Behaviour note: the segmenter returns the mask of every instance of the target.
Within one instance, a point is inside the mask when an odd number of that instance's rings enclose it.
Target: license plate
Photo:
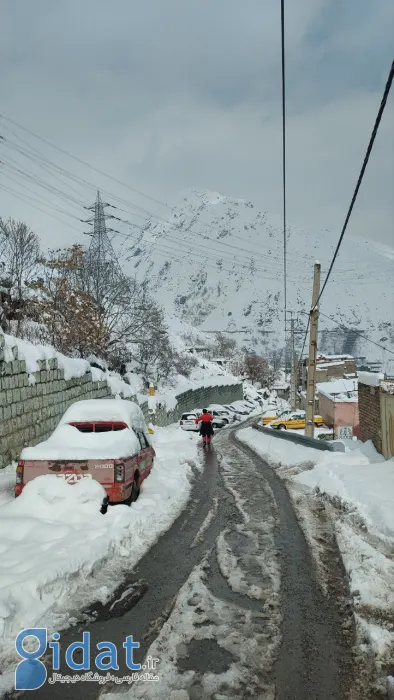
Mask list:
[[[68,484],[74,484],[76,483],[80,480],[86,478],[92,479],[92,475],[88,473],[86,474],[73,473],[69,473],[67,474],[57,474],[57,477],[60,478],[64,479]]]

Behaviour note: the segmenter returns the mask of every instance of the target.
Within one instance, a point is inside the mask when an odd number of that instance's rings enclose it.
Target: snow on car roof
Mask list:
[[[47,440],[33,447],[28,447],[22,450],[21,460],[48,460],[52,461],[63,460],[118,459],[137,454],[140,449],[140,443],[133,429],[143,431],[146,436],[147,431],[144,416],[138,405],[130,401],[118,399],[94,399],[74,402],[64,414],[55,430]],[[100,433],[82,433],[75,427],[68,424],[72,422],[124,422],[129,428],[118,431],[111,431]]]
[[[117,399],[90,399],[76,402],[69,407],[59,422],[59,426],[73,422],[89,422],[112,421],[118,421],[126,423],[129,427],[133,427],[146,431],[146,426],[144,416],[139,406],[135,403],[127,400]]]
[[[137,454],[140,450],[140,443],[135,433],[130,427],[120,431],[112,431],[100,433],[82,433],[75,427],[63,423],[57,427],[52,435],[45,441],[33,447],[28,447],[22,450],[21,460],[46,460],[53,461],[74,460],[79,461],[109,459],[120,459]]]

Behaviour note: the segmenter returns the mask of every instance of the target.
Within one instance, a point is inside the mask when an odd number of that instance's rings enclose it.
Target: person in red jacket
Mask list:
[[[208,413],[207,409],[203,409],[202,415],[197,418],[196,421],[197,424],[200,423],[200,434],[202,438],[204,444],[210,444],[214,433],[212,422],[213,422],[213,416],[209,413]]]

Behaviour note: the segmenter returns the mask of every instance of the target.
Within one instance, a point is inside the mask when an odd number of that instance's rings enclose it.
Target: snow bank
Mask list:
[[[127,557],[127,571],[131,570],[157,539],[172,523],[187,502],[190,490],[191,463],[197,459],[197,436],[191,436],[173,426],[158,430],[152,439],[158,456],[151,474],[144,482],[139,500],[130,507],[122,505],[110,507],[106,516],[99,511],[104,491],[96,481],[84,480],[72,486],[52,476],[39,477],[27,485],[20,497],[4,505],[0,510],[0,655],[2,665],[12,662],[12,652],[15,636],[22,628],[30,626],[47,626],[53,631],[54,624],[60,628],[66,624],[75,594],[82,595],[81,605],[96,599],[99,594],[95,579],[98,563],[110,562],[111,570],[122,557]]]
[[[0,506],[11,500],[13,500],[14,496],[14,489],[16,477],[16,469],[17,463],[15,462],[0,470]]]
[[[391,621],[394,604],[394,459],[386,461],[376,451],[371,442],[365,443],[344,440],[346,453],[322,452],[273,438],[250,428],[238,432],[239,439],[249,446],[294,484],[288,488],[294,494],[298,511],[300,503],[294,482],[329,499],[328,513],[330,514],[338,545],[347,574],[356,614],[358,638],[362,649],[367,642],[367,655],[373,652],[375,659],[387,664],[392,657],[394,638]],[[308,538],[318,552],[320,545],[313,521],[308,525],[309,501],[305,501],[300,514]]]
[[[266,435],[250,428],[239,431],[238,436],[240,440],[251,447],[272,465],[288,472],[292,479],[312,489],[319,488],[321,491],[336,497],[358,511],[370,530],[389,537],[394,537],[394,459],[387,461],[377,453],[371,442],[365,443],[353,442],[354,448],[342,453],[316,450]]]

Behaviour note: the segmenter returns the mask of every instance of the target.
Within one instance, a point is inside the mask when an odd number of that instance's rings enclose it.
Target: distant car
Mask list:
[[[229,421],[227,417],[225,417],[215,410],[214,409],[211,413],[213,417],[213,421],[212,424],[214,428],[222,428],[228,425]]]
[[[223,405],[213,404],[208,407],[208,411],[213,413],[214,412],[216,413],[225,420],[226,424],[229,424],[234,421],[234,418],[232,413],[227,409]]]
[[[229,411],[229,412],[233,417],[233,421],[241,421],[242,419],[242,417],[236,409],[230,405],[225,405],[224,408]]]
[[[243,402],[246,406],[250,407],[251,410],[255,410],[255,409],[260,407],[260,405],[258,401],[256,401],[249,399],[244,399]]]
[[[281,430],[290,429],[301,429],[305,428],[306,424],[306,411],[287,411],[278,418],[269,423],[269,426],[275,429]],[[314,424],[316,427],[325,425],[322,416],[318,415],[314,415]]]
[[[57,427],[49,438],[35,446],[23,449],[18,463],[16,475],[15,496],[19,496],[26,484],[38,476],[45,475],[53,475],[63,479],[71,485],[82,479],[90,478],[99,482],[107,492],[102,507],[102,513],[106,510],[108,504],[124,503],[129,505],[138,498],[142,482],[148,477],[152,468],[155,455],[142,411],[138,405],[126,400],[117,400],[93,399],[75,402],[64,414]]]
[[[269,424],[278,419],[283,417],[283,420],[286,416],[290,416],[293,412],[291,410],[287,410],[283,412],[278,411],[276,407],[272,408],[268,408],[263,414],[262,419],[262,423],[264,426]]]
[[[235,409],[239,415],[243,416],[241,417],[247,416],[251,413],[250,409],[240,401],[238,401],[231,403],[231,407]]]
[[[200,428],[199,424],[196,424],[196,420],[198,417],[198,413],[194,411],[193,412],[189,412],[182,414],[180,421],[180,426],[183,430],[188,431],[198,432]]]

